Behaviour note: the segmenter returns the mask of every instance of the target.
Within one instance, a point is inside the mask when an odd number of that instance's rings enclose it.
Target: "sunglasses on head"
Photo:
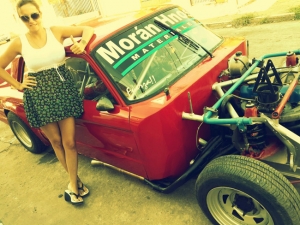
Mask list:
[[[37,20],[40,16],[40,14],[38,13],[33,13],[29,16],[25,16],[27,15],[21,16],[20,17],[23,22],[29,22],[30,18],[30,16],[33,20]]]

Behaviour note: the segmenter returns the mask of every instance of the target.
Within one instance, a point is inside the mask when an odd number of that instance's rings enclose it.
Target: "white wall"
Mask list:
[[[103,17],[110,16],[116,16],[116,15],[130,12],[140,10],[141,7],[140,0],[98,0],[98,2],[102,11],[101,10],[101,14]]]
[[[15,10],[12,5],[10,1],[11,0],[1,0],[0,13],[0,30],[2,31],[9,32],[13,32],[16,30],[18,30],[18,25],[17,23],[18,17],[15,12]]]
[[[171,3],[177,5],[178,5],[186,9],[190,7],[191,7],[191,5],[190,0],[171,0]]]

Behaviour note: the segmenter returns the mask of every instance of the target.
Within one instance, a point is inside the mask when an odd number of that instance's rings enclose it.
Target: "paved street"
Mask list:
[[[194,194],[194,179],[171,194],[162,194],[155,191],[145,184],[138,180],[105,167],[92,167],[88,158],[80,156],[79,161],[79,174],[90,189],[91,193],[86,199],[83,206],[74,206],[64,201],[62,194],[67,187],[67,176],[51,150],[39,155],[34,155],[26,151],[15,138],[7,125],[0,123],[0,185],[1,189],[0,196],[0,220],[5,225],[22,225],[26,224],[39,225],[55,225],[59,224],[70,225],[88,225],[101,224],[105,225],[116,224],[151,224],[155,225],[172,224],[209,224],[198,207]]]

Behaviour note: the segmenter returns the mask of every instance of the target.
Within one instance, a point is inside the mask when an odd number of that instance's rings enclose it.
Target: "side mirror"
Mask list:
[[[114,109],[114,106],[110,100],[106,97],[101,97],[98,101],[96,107],[97,110],[100,111],[110,111]]]

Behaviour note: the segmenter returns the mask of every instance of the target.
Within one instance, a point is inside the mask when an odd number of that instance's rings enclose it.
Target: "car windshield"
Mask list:
[[[110,39],[99,45],[93,53],[96,60],[105,71],[125,99],[126,102],[131,103],[144,100],[163,91],[167,87],[173,83],[189,71],[202,60],[211,56],[211,52],[221,43],[222,39],[210,31],[197,20],[192,17],[180,8],[175,8],[157,15],[132,26],[118,33]]]

